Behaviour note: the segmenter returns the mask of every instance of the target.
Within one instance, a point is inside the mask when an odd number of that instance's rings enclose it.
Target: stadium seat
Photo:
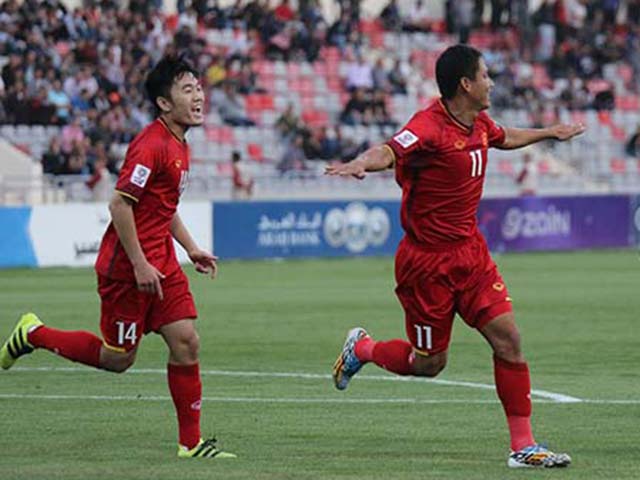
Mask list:
[[[253,160],[261,163],[264,162],[264,156],[262,147],[258,144],[254,143],[249,143],[247,146],[247,153],[249,157]]]
[[[627,167],[626,163],[624,159],[616,158],[612,158],[610,161],[610,169],[611,173],[616,174],[622,174],[626,173],[627,169],[625,168]]]

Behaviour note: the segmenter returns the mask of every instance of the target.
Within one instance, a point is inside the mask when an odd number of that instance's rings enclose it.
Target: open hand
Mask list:
[[[325,167],[325,174],[335,176],[352,176],[360,180],[365,179],[366,173],[364,166],[359,162],[353,161],[348,163],[342,164],[335,164],[329,165]]]
[[[217,262],[218,258],[210,253],[199,249],[189,253],[189,258],[194,264],[197,272],[204,274],[209,274],[213,280],[217,275]]]
[[[581,134],[586,130],[586,126],[580,122],[576,124],[561,124],[555,125],[551,128],[552,134],[557,140],[564,141]]]

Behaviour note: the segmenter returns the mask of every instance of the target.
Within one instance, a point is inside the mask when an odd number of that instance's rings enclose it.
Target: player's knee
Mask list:
[[[503,334],[494,344],[493,349],[496,356],[505,360],[514,362],[521,361],[522,353],[520,335],[518,329],[511,329]]]
[[[173,347],[172,355],[177,361],[190,363],[197,361],[199,352],[200,344],[199,337],[196,331],[192,331],[182,335],[178,338],[174,348]]]
[[[414,372],[415,376],[421,376],[433,378],[443,371],[447,363],[447,357],[444,355],[437,355],[432,357],[416,357],[413,364]]]

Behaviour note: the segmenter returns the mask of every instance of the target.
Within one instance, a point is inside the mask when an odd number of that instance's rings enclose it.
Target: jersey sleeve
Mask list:
[[[155,150],[142,142],[135,142],[130,145],[115,188],[115,191],[126,197],[138,202],[144,193],[149,186],[152,179],[155,174],[159,164]]]
[[[496,123],[488,114],[484,114],[484,119],[487,126],[488,138],[488,142],[490,147],[496,147],[502,145],[504,142],[506,137],[506,133],[504,128]]]
[[[430,130],[428,122],[424,116],[419,113],[413,116],[406,125],[390,138],[385,144],[393,151],[396,162],[402,163],[413,154],[429,150],[430,140],[429,136]]]

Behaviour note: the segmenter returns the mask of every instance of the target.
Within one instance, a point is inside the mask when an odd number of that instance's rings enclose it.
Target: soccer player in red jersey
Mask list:
[[[109,208],[112,220],[103,238],[96,263],[101,309],[100,329],[104,340],[87,331],[62,331],[44,325],[33,312],[23,316],[0,351],[0,367],[9,369],[20,356],[41,347],[70,360],[113,372],[124,372],[133,364],[142,335],[151,332],[159,333],[169,349],[167,371],[169,388],[175,407],[179,429],[178,457],[183,458],[223,458],[236,456],[218,449],[214,438],[202,440],[200,432],[201,386],[198,355],[199,341],[195,325],[197,312],[187,279],[177,260],[173,242],[174,238],[184,248],[198,272],[215,276],[217,270],[216,257],[198,247],[178,215],[177,206],[188,179],[190,152],[184,137],[190,127],[202,125],[204,118],[204,95],[196,70],[182,58],[164,57],[149,74],[145,85],[147,93],[157,112],[157,118],[130,143]]]
[[[445,368],[454,315],[458,313],[468,325],[478,330],[492,346],[496,388],[507,417],[511,440],[511,453],[508,459],[508,467],[563,467],[570,463],[569,455],[553,453],[535,441],[530,423],[531,410],[529,370],[521,349],[520,338],[507,288],[477,227],[476,215],[483,188],[489,148],[514,149],[547,139],[567,140],[585,131],[583,125],[558,125],[541,129],[519,129],[502,127],[494,123],[486,112],[490,105],[489,95],[493,85],[480,52],[468,46],[458,45],[447,49],[437,60],[436,76],[441,98],[415,114],[403,128],[384,145],[373,147],[351,162],[327,167],[326,174],[363,178],[369,172],[395,168],[396,181],[402,188],[401,221],[405,235],[398,248],[395,260],[396,293],[405,312],[405,328],[409,340],[374,341],[363,328],[351,329],[334,367],[333,375],[336,387],[342,391],[363,365],[369,362],[396,374],[434,377]]]

